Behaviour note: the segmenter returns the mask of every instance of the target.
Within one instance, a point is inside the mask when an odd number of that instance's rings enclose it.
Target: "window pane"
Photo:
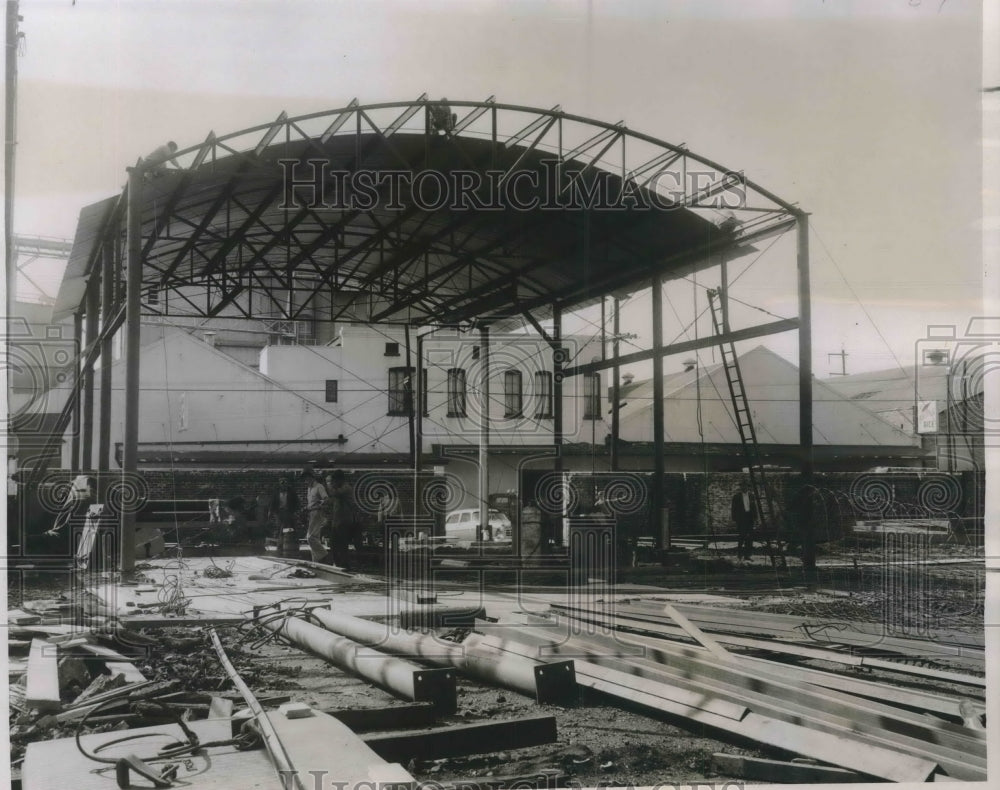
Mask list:
[[[338,399],[338,384],[337,380],[326,380],[325,385],[325,401],[329,403],[336,403]]]
[[[462,417],[466,416],[466,375],[463,369],[454,368],[448,371],[447,388],[448,401],[447,416],[452,417]]]
[[[544,371],[535,372],[536,418],[550,418],[553,416],[552,409],[552,373]]]
[[[600,397],[600,374],[596,373],[584,375],[584,419],[597,420],[601,418]]]
[[[388,415],[407,416],[412,412],[412,398],[411,379],[413,372],[413,368],[402,367],[389,369],[388,394]]]
[[[505,405],[505,418],[518,417],[522,415],[522,381],[520,371],[510,370],[505,372],[504,383]]]

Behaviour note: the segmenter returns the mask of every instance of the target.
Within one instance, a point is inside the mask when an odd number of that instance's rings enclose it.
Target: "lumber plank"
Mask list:
[[[866,667],[937,680],[984,688],[986,684],[985,677],[927,667],[899,663],[891,660],[838,652],[829,646],[825,647],[807,645],[775,638],[768,639],[747,637],[723,633],[713,633],[713,638],[722,643],[779,653],[829,661],[849,666]],[[598,624],[606,625],[609,629],[625,631],[631,634],[643,634],[661,636],[673,636],[682,635],[683,631],[675,626],[618,616],[613,619],[608,618],[606,613],[584,608],[571,610],[557,605],[552,606],[560,615]]]
[[[233,714],[235,705],[232,700],[221,697],[215,697],[213,696],[209,705],[207,718],[211,719],[222,718],[231,718]]]
[[[109,661],[123,663],[129,663],[132,659],[117,651],[98,644],[85,643],[78,646],[91,654]]]
[[[106,661],[105,664],[111,675],[123,674],[126,684],[140,683],[148,680],[137,667],[130,662],[124,661]]]
[[[14,609],[7,612],[6,624],[11,625],[18,626],[39,624],[41,621],[41,616],[33,613],[28,613],[21,609]]]
[[[552,716],[535,716],[522,718],[437,728],[423,732],[400,734],[395,733],[364,738],[365,743],[385,760],[403,762],[418,757],[422,759],[435,759],[456,757],[528,747],[555,742],[557,738],[556,719]]]
[[[333,717],[314,710],[312,716],[290,719],[275,712],[266,714],[287,754],[291,765],[296,766],[299,780],[305,788],[315,787],[318,779],[324,782],[346,782],[349,788],[360,782],[397,782],[404,786],[415,786],[416,780],[400,765],[387,762],[344,724]]]
[[[879,738],[855,732],[853,723],[838,724],[810,721],[808,727],[796,722],[808,720],[808,710],[791,713],[792,721],[778,720],[768,710],[767,714],[750,711],[740,721],[695,708],[684,708],[654,695],[667,684],[649,682],[623,672],[576,659],[578,684],[644,706],[655,712],[666,713],[759,743],[892,781],[925,781],[939,768],[935,760],[901,751],[897,743],[883,743]],[[537,654],[537,648],[489,637],[491,641],[516,654],[531,656]],[[966,766],[965,774],[974,778],[984,774],[985,767]],[[672,683],[698,688],[696,684],[672,677]],[[717,695],[719,691],[700,686],[702,694]],[[606,673],[616,673],[603,678],[592,670],[596,667]],[[956,766],[956,771],[963,771],[962,766]]]
[[[946,659],[979,668],[984,665],[985,655],[981,648],[891,636],[879,624],[814,622],[806,618],[745,610],[735,610],[703,606],[678,604],[677,609],[704,630],[713,632],[724,631],[745,634],[772,636],[778,635],[789,640],[807,640],[820,644],[841,644],[922,658]],[[647,604],[617,604],[614,611],[615,618],[625,618],[664,624],[668,618]],[[553,603],[552,608],[561,610],[586,608]]]
[[[26,692],[25,697],[27,706],[45,710],[58,710],[61,706],[58,672],[58,647],[46,640],[37,638],[32,640],[28,659]]]
[[[735,777],[768,782],[806,784],[821,782],[835,782],[850,783],[867,781],[864,777],[856,772],[831,766],[824,766],[798,762],[791,762],[720,753],[715,753],[712,758],[713,768],[720,773]]]
[[[264,749],[241,751],[231,745],[208,747],[179,761],[176,787],[204,790],[231,790],[235,788],[263,788],[280,787]],[[79,752],[72,737],[31,743],[26,750],[21,786],[27,790],[45,790],[49,788],[71,788],[75,790],[112,790],[116,788],[114,771],[94,770],[100,767]],[[132,730],[127,735],[146,735],[141,740],[119,744],[102,751],[103,756],[121,757],[129,753],[152,754],[172,741],[181,740],[183,734],[177,724],[160,724]],[[204,744],[231,738],[229,721],[190,721],[188,725]],[[91,752],[124,733],[117,732],[82,734],[80,740],[85,749]],[[149,781],[138,779],[132,787],[151,787]],[[313,790],[314,785],[308,782],[304,787]]]
[[[669,603],[664,603],[663,612],[676,622],[679,627],[692,638],[719,658],[728,658],[731,654],[714,639],[706,634]]]

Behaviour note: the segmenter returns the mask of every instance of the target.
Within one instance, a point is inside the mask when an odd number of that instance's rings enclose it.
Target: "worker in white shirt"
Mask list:
[[[87,510],[93,499],[93,491],[90,477],[81,474],[75,476],[68,490],[62,507],[52,527],[46,534],[53,537],[58,536],[61,529],[68,524],[71,519],[86,514]]]
[[[306,470],[303,476],[307,484],[307,502],[308,524],[306,537],[311,553],[313,562],[321,562],[326,556],[328,551],[322,540],[322,532],[326,522],[325,504],[328,497],[327,490],[312,470]]]

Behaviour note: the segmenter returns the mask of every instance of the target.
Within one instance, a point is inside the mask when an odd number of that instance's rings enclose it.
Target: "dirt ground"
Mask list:
[[[576,707],[540,706],[527,697],[460,678],[458,713],[440,718],[440,726],[545,714],[556,716],[559,742],[538,747],[441,760],[415,760],[407,767],[421,780],[444,782],[462,778],[532,775],[543,769],[561,769],[575,786],[634,786],[689,782],[710,782],[720,785],[734,778],[712,772],[712,752],[783,758],[791,756],[712,738],[697,729],[653,717],[592,695],[582,697]],[[792,576],[781,580],[763,558],[743,568],[716,551],[694,556],[686,567],[649,566],[625,569],[618,577],[621,584],[655,584],[664,588],[695,589],[736,595],[758,610],[782,613],[877,622],[892,610],[905,622],[931,614],[938,626],[973,634],[982,634],[984,576],[981,565],[927,565],[892,569],[863,563],[879,556],[876,550],[866,553],[827,554],[824,560],[845,560],[842,564],[821,571],[818,582],[808,589]],[[260,698],[286,696],[322,709],[383,707],[396,703],[393,696],[296,649],[269,641],[254,645],[260,634],[247,634],[231,627],[219,630],[229,653],[244,679]],[[180,680],[187,691],[233,692],[204,631],[194,628],[147,630],[157,643],[133,661],[150,680]],[[55,597],[66,590],[68,578],[53,574],[35,574],[10,588],[10,608],[26,600]],[[917,611],[891,609],[895,589],[918,589],[925,591]],[[934,559],[968,559],[974,551],[941,546]],[[36,733],[35,737],[66,737],[74,733],[67,727]],[[15,738],[12,760],[23,753],[24,738]],[[865,672],[864,678],[890,680],[886,673]],[[12,734],[18,734],[18,722],[12,718]],[[192,707],[195,718],[204,713]],[[941,691],[955,690],[939,684]]]

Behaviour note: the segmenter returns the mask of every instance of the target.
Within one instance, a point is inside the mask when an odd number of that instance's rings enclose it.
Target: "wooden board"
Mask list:
[[[26,694],[26,706],[46,710],[58,710],[61,704],[58,675],[58,648],[48,641],[41,639],[34,639],[31,645],[28,662]]]
[[[808,784],[820,782],[862,782],[867,780],[856,772],[834,767],[800,762],[790,762],[719,753],[713,755],[713,767],[721,774],[747,779],[781,783],[797,783]]]
[[[299,776],[305,788],[328,787],[331,782],[346,782],[348,789],[358,783],[376,782],[411,783],[414,779],[402,766],[385,762],[342,722],[319,711],[314,711],[311,717],[289,719],[275,712],[266,714]]]
[[[11,625],[33,625],[41,622],[41,616],[34,614],[28,613],[20,609],[16,609],[7,611],[6,624]]]
[[[111,675],[115,675],[120,674],[124,675],[126,683],[139,683],[148,680],[135,665],[129,662],[113,661],[104,662]]]
[[[22,790],[49,790],[53,788],[72,788],[76,790],[118,790],[113,765],[102,765],[86,758],[78,751],[73,737],[28,744],[22,772]],[[190,756],[190,770],[182,759],[178,773],[178,786],[193,790],[231,790],[236,787],[245,790],[269,790],[283,787],[264,750],[238,751],[234,746],[208,747],[203,754]],[[174,724],[161,724],[156,726],[132,730],[126,734],[146,734],[150,737],[127,742],[101,751],[101,756],[118,757],[132,752],[145,759],[171,741],[184,739],[180,728]],[[229,722],[225,720],[189,722],[189,726],[204,743],[231,738]],[[112,739],[121,737],[125,733],[115,732],[82,735],[81,743],[89,752]],[[132,775],[134,786],[149,787],[150,783]],[[166,761],[148,760],[152,765],[162,767]]]

